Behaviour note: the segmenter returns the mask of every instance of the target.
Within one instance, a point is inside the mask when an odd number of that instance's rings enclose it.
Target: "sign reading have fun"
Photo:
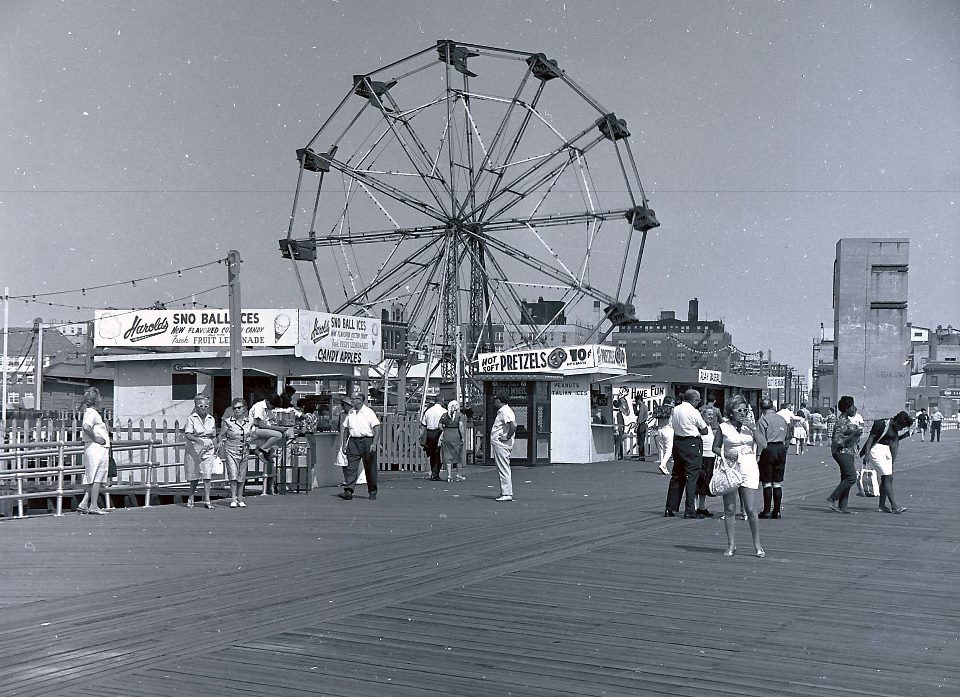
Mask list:
[[[623,348],[604,345],[582,345],[561,347],[533,349],[479,354],[479,372],[484,373],[567,373],[575,371],[586,372],[593,370],[608,370],[612,372],[626,372],[626,354]]]
[[[225,348],[230,346],[230,315],[228,310],[220,309],[198,310],[105,310],[95,312],[94,341],[96,347],[163,348]],[[297,310],[250,309],[241,311],[241,336],[244,347],[294,347],[297,342]]]

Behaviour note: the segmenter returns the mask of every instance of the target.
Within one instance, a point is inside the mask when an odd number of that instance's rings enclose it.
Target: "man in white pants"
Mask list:
[[[516,417],[509,405],[509,399],[505,393],[496,393],[495,398],[495,404],[498,409],[491,432],[491,451],[496,463],[500,479],[501,495],[494,500],[501,502],[508,502],[513,500],[512,487],[512,477],[510,463],[510,457],[514,442],[514,437],[516,430]]]

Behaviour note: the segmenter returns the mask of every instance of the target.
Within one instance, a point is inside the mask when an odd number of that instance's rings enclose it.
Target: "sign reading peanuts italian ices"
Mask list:
[[[299,313],[299,339],[296,345],[295,354],[307,360],[314,361],[342,363],[357,365],[378,363],[382,360],[381,321],[376,319],[302,310]]]
[[[96,310],[94,324],[94,343],[96,347],[163,348],[226,348],[230,346],[230,312],[224,309],[205,309],[201,310]],[[250,309],[241,311],[240,317],[242,342],[245,347],[272,347],[291,348],[297,345],[297,322],[298,310]]]
[[[583,345],[520,350],[491,353],[482,353],[478,355],[479,373],[557,373],[588,372],[600,370],[616,373],[626,372],[626,353],[622,347],[603,345]]]

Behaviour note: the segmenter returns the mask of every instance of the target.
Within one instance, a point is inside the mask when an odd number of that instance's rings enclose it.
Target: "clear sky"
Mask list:
[[[0,281],[14,295],[74,289],[173,271],[241,252],[244,306],[298,306],[301,297],[289,264],[277,252],[277,240],[285,234],[298,172],[294,151],[305,144],[350,87],[352,74],[367,73],[445,38],[546,54],[629,124],[644,183],[661,223],[647,245],[637,302],[641,319],[670,308],[685,316],[688,298],[699,297],[702,316],[724,320],[742,350],[772,349],[773,357],[806,369],[821,322],[832,330],[831,277],[836,241],[842,237],[905,237],[911,239],[910,318],[919,326],[960,325],[957,266],[960,261],[960,4],[954,0],[906,2],[796,1],[693,2],[374,0],[295,2],[66,2],[6,0],[0,5]],[[114,289],[48,298],[71,308],[13,301],[10,323],[22,325],[33,318],[88,319],[93,313],[74,306],[127,307],[180,298],[225,283],[226,268],[217,266]],[[226,291],[221,289],[197,298],[210,306],[226,306]]]

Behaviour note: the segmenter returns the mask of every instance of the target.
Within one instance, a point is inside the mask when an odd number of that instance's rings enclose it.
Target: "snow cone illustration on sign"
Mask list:
[[[290,326],[291,320],[289,316],[285,314],[279,314],[274,319],[274,323],[275,341],[279,341],[280,339],[286,332]]]

